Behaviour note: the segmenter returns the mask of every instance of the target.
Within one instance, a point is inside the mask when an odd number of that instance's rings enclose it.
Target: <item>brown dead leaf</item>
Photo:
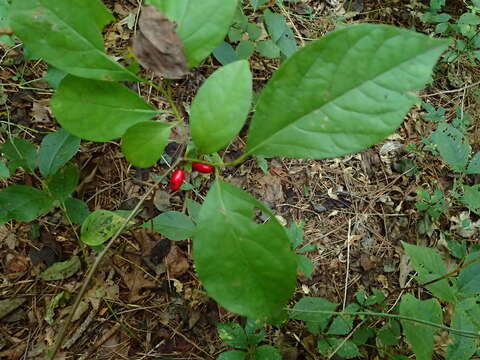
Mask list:
[[[179,277],[186,273],[190,266],[188,261],[180,249],[176,246],[172,246],[169,253],[165,258],[165,262],[168,268],[170,277],[175,278]]]
[[[175,24],[169,20],[153,6],[143,6],[139,22],[139,31],[133,42],[133,51],[141,65],[161,76],[172,79],[180,78],[188,73],[188,69],[186,57],[183,51],[183,43],[175,31]]]
[[[261,185],[261,189],[258,190],[259,195],[263,200],[269,204],[274,204],[283,203],[285,199],[282,187],[281,179],[277,176],[274,176],[269,173],[265,173],[262,177],[258,179],[258,183]]]

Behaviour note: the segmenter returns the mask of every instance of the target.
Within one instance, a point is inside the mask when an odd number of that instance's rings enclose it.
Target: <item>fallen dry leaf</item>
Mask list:
[[[144,67],[152,71],[157,75],[172,79],[180,78],[188,73],[188,69],[186,57],[183,51],[183,43],[175,31],[175,24],[169,20],[153,6],[143,6],[139,22],[139,31],[133,42],[133,51],[139,62]]]
[[[169,253],[165,259],[166,266],[167,265],[170,277],[175,278],[179,277],[186,273],[190,266],[188,261],[180,249],[176,246],[172,246]]]

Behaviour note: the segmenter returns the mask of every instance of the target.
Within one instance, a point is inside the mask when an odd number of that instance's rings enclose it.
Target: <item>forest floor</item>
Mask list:
[[[335,303],[348,304],[360,289],[369,294],[376,288],[384,293],[390,306],[396,304],[410,280],[411,267],[406,260],[401,241],[434,247],[448,255],[444,232],[452,232],[467,211],[460,205],[452,206],[436,221],[419,230],[423,214],[416,207],[418,188],[451,190],[454,175],[439,157],[425,151],[410,151],[422,147],[422,138],[431,135],[435,125],[424,118],[424,110],[417,105],[409,113],[400,129],[385,141],[361,153],[340,158],[318,161],[268,158],[268,170],[264,173],[253,159],[221,173],[226,180],[250,192],[289,224],[304,221],[305,243],[317,245],[308,255],[315,265],[312,277],[299,276],[294,300],[306,295],[324,297]],[[124,233],[101,266],[72,325],[58,359],[213,359],[228,348],[217,336],[216,322],[245,321],[220,307],[205,295],[192,267],[190,241],[168,243],[160,236],[140,229]],[[77,228],[70,226],[60,212],[53,212],[31,223],[11,222],[0,227],[0,300],[26,299],[0,320],[0,359],[44,359],[46,347],[53,344],[71,303],[67,298],[55,312],[55,320],[51,325],[45,320],[51,300],[62,290],[74,293],[81,285],[96,253],[80,245]],[[20,47],[3,52],[0,65],[1,137],[4,141],[10,132],[39,144],[43,137],[58,126],[48,108],[52,91],[43,78],[48,66],[41,61],[26,61]],[[152,177],[168,168],[165,162],[143,172],[130,166],[120,152],[119,143],[83,143],[75,161],[81,170],[81,180],[75,196],[85,201],[90,209],[131,210],[145,192]],[[390,24],[427,33],[433,30],[419,19],[426,6],[414,0],[357,0],[350,2],[307,0],[296,4],[286,3],[285,9],[299,45],[320,37],[334,28],[337,22]],[[458,110],[471,116],[470,139],[473,150],[480,151],[480,116],[478,88],[468,86],[480,80],[480,68],[465,58],[450,64],[440,61],[435,69],[433,82],[418,94],[421,100],[445,111],[446,118],[454,118]],[[268,327],[266,342],[279,347],[285,359],[323,359],[315,350],[313,338],[300,322],[290,322],[280,328]],[[199,188],[171,195],[164,184],[147,200],[140,216],[146,219],[166,210],[183,210],[186,198],[201,202],[211,183],[204,178]],[[201,82],[220,65],[212,57],[184,79],[175,83],[175,101],[185,113]],[[37,279],[44,267],[79,254],[83,263],[82,271],[61,282],[44,282]],[[111,54],[125,53],[134,31],[117,21],[105,29],[106,47]],[[258,59],[250,58],[256,90],[261,89],[279,64],[278,60]],[[110,1],[106,4],[118,20],[138,13],[138,2],[131,0]],[[12,183],[33,184],[37,179],[19,170],[13,177],[0,183],[2,188]],[[138,90],[151,103],[161,108],[166,102],[155,90],[145,87]],[[243,148],[244,140],[240,136],[224,155],[233,160]],[[451,1],[447,10],[454,18],[466,11],[462,1]],[[478,243],[478,232],[477,227],[463,239],[469,244]],[[169,145],[166,152],[171,161],[175,161],[177,148]],[[155,256],[164,257],[161,271],[150,261]],[[415,164],[415,171],[407,172],[404,163]],[[470,176],[467,184],[478,184],[478,177]],[[98,292],[108,294],[100,301]],[[155,246],[163,241],[167,249]],[[374,348],[368,358],[377,357]],[[313,16],[304,15],[306,8]]]

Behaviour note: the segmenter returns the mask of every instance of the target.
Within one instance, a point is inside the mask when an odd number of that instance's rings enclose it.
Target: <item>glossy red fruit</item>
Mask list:
[[[195,170],[201,173],[205,173],[206,174],[211,173],[214,171],[214,167],[212,165],[201,163],[196,162],[192,162],[192,166],[193,170]]]
[[[171,177],[169,182],[169,186],[172,191],[174,191],[179,190],[185,179],[185,174],[184,170],[180,169],[178,169],[174,171]]]

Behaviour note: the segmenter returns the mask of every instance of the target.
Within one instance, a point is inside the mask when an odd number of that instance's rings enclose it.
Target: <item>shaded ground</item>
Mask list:
[[[300,276],[295,299],[305,295],[325,297],[337,303],[350,302],[358,289],[381,289],[387,296],[389,304],[394,305],[401,295],[401,286],[408,282],[408,268],[402,262],[403,251],[399,241],[418,242],[444,249],[439,237],[421,237],[415,228],[421,214],[415,209],[416,192],[419,187],[450,189],[453,176],[444,164],[426,152],[412,153],[405,150],[405,145],[421,143],[421,137],[430,135],[432,125],[422,119],[419,108],[413,108],[400,129],[386,141],[362,153],[339,159],[320,161],[270,159],[268,172],[264,173],[253,159],[236,168],[225,170],[225,179],[249,191],[289,223],[305,220],[305,241],[318,246],[309,256],[316,264],[312,280]],[[70,332],[60,358],[71,359],[213,359],[227,347],[217,338],[215,322],[238,319],[218,306],[204,294],[192,267],[189,242],[171,243],[157,234],[136,230],[124,235],[101,267]],[[69,309],[70,301],[56,311],[53,324],[49,325],[45,319],[48,304],[61,289],[72,293],[81,286],[86,270],[96,254],[78,244],[76,232],[59,213],[52,213],[31,224],[13,222],[0,228],[0,299],[28,298],[26,302],[0,321],[0,359],[43,359],[45,347],[52,344]],[[38,61],[25,62],[19,47],[2,54],[0,72],[4,96],[1,127],[3,141],[10,132],[39,143],[42,137],[56,127],[48,107],[51,90],[41,78],[46,70],[46,65]],[[75,160],[81,170],[81,184],[77,189],[77,197],[86,201],[91,209],[132,209],[145,190],[152,173],[159,173],[169,165],[159,164],[150,172],[133,169],[123,158],[116,143],[96,144],[84,142]],[[313,11],[313,18],[301,14],[306,9],[296,4],[287,9],[299,43],[317,38],[333,28],[340,15],[348,18],[347,22],[375,22],[427,30],[417,17],[422,7],[413,1],[354,1],[347,7],[332,1],[306,1],[301,4]],[[445,108],[450,117],[458,106],[477,119],[479,111],[473,89],[445,93],[479,81],[480,73],[477,67],[461,61],[454,66],[439,65],[432,85],[422,92],[422,100]],[[321,359],[315,354],[313,339],[300,323],[291,322],[280,329],[269,328],[267,342],[279,346],[286,359]],[[204,178],[199,190],[167,196],[165,185],[148,201],[140,217],[147,219],[167,209],[181,211],[186,197],[201,201],[210,184]],[[41,282],[36,277],[47,265],[73,256],[81,255],[84,271],[63,282]],[[218,65],[210,58],[204,65],[176,85],[176,104],[189,104],[199,85]],[[124,56],[133,32],[124,25],[112,24],[106,31],[106,44],[112,54]],[[258,91],[278,66],[277,62],[253,58],[251,64]],[[137,12],[137,2],[124,0],[109,3],[116,17],[122,19]],[[392,165],[402,159],[413,159],[420,170],[414,177],[393,170]],[[166,105],[153,89],[139,88],[142,95],[160,109]],[[447,231],[452,224],[449,220],[465,209],[452,207],[436,226]],[[9,182],[32,184],[37,180],[26,174],[18,173]],[[471,128],[473,149],[479,151],[478,122],[474,120]],[[239,139],[228,150],[225,157],[236,158],[244,143]],[[459,1],[450,3],[450,14],[461,13],[463,4]],[[170,163],[176,156],[176,147],[170,146],[167,151]],[[478,243],[477,234],[467,240]]]

